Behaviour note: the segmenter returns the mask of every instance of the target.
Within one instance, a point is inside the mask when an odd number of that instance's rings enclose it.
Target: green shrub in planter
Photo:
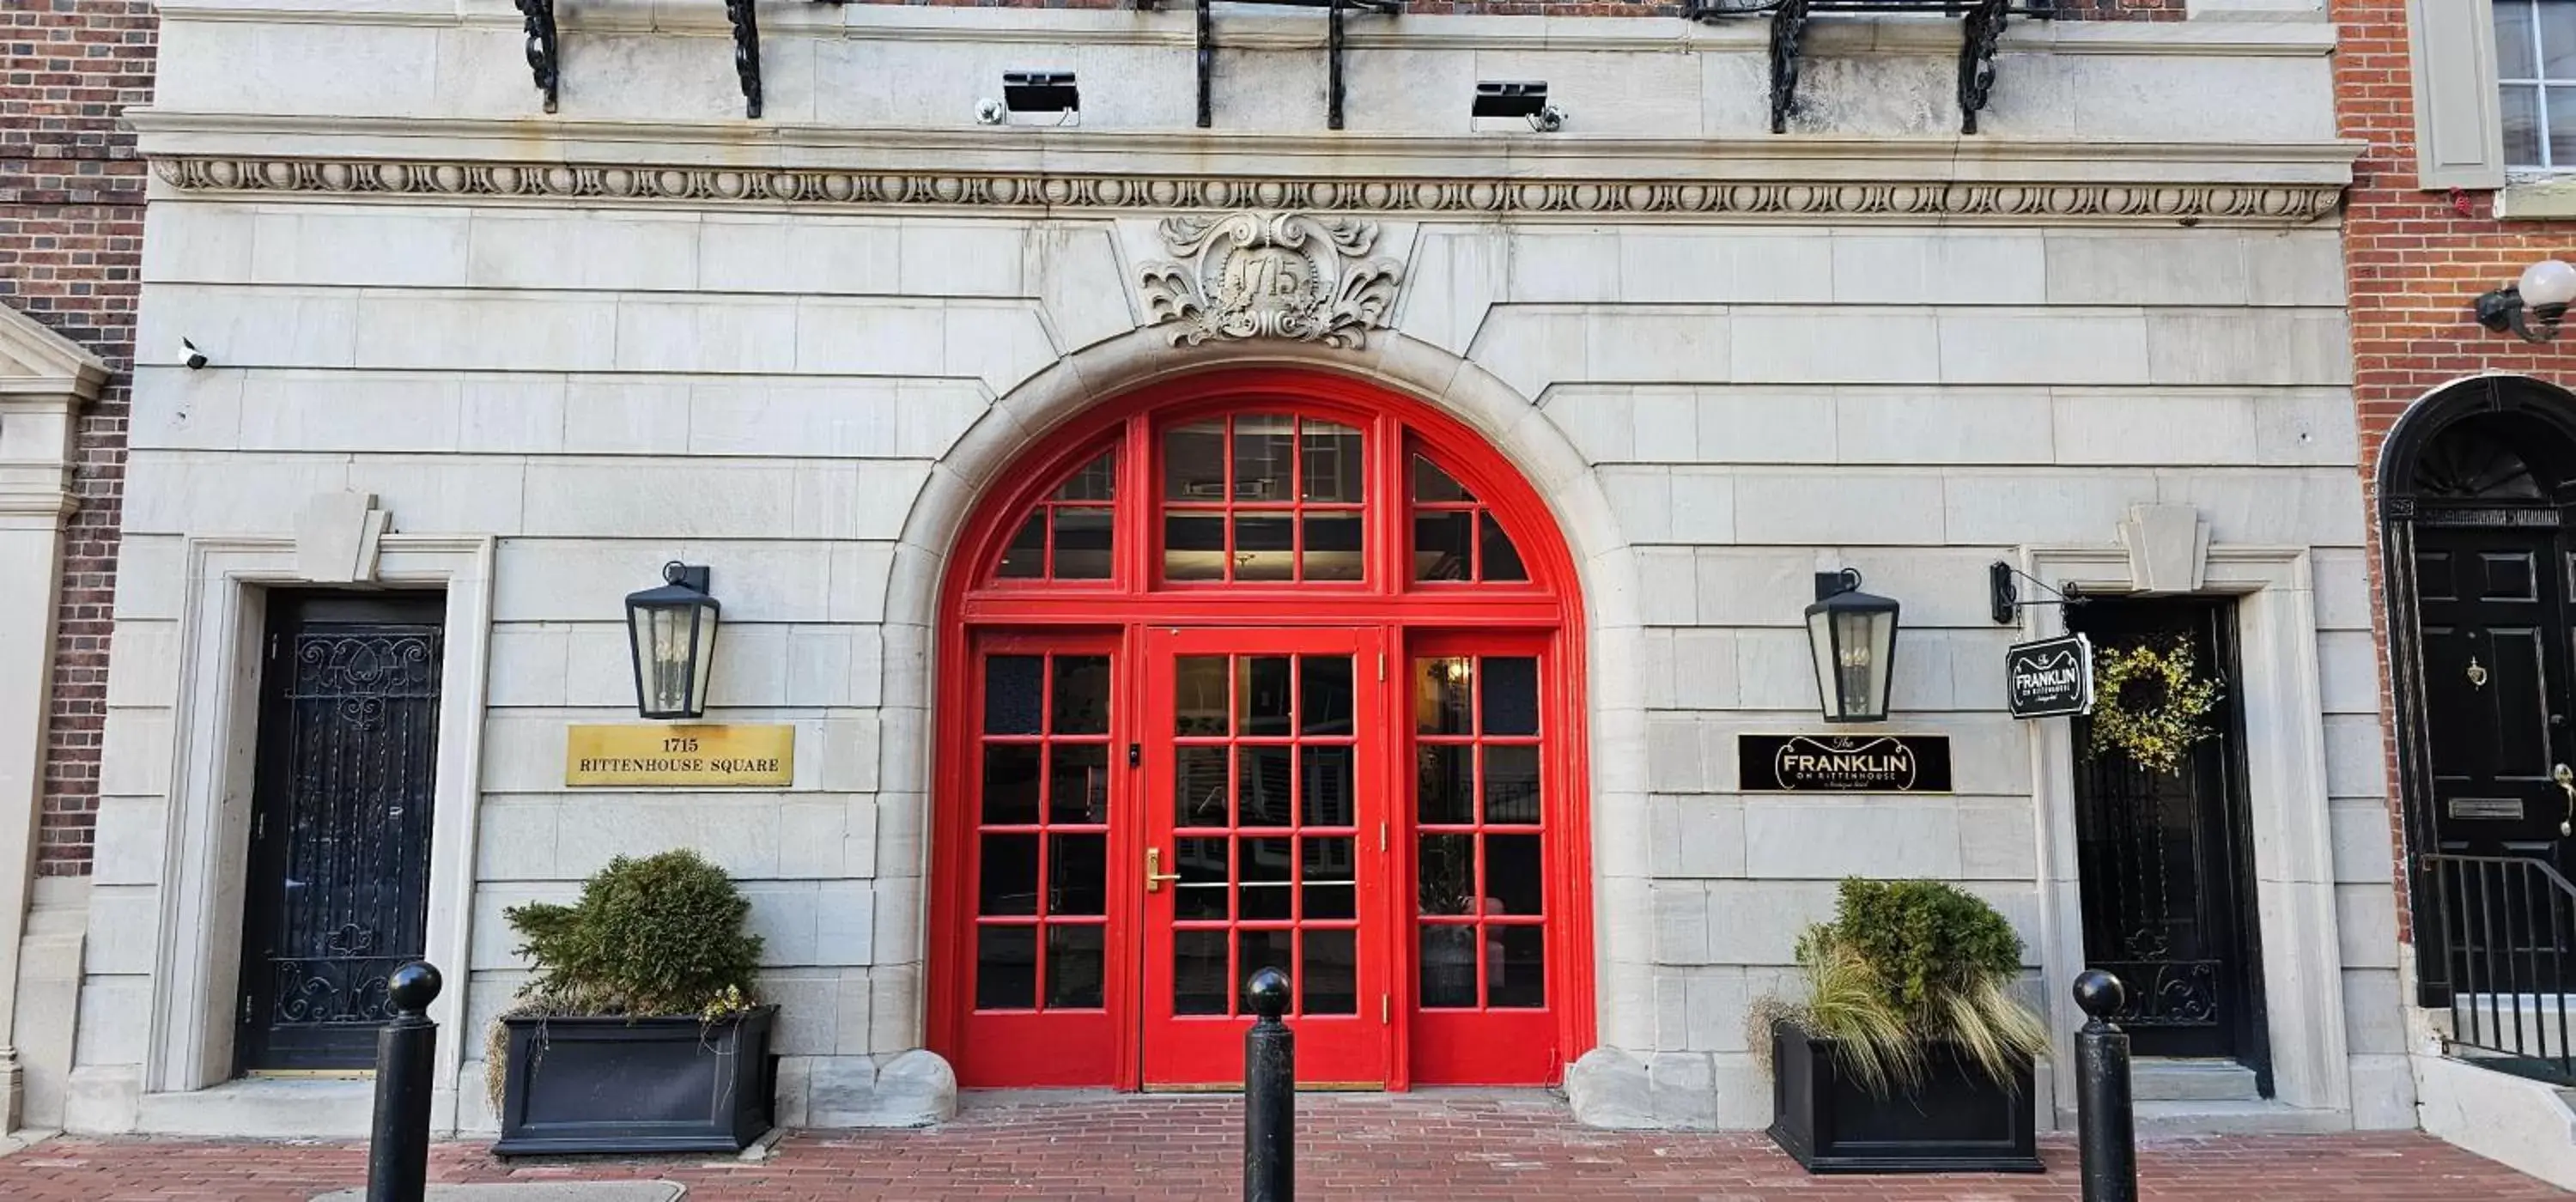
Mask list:
[[[1841,883],[1835,921],[1810,927],[1798,944],[1797,955],[1811,989],[1807,1001],[1774,1012],[1813,1033],[1832,1038],[1845,1069],[1879,1090],[1919,1081],[1928,1047],[1949,1043],[1998,1081],[2010,1080],[2013,1066],[2046,1049],[2048,1036],[2042,1020],[2009,992],[2021,965],[2020,942],[2006,920],[1983,900],[1943,881],[1878,881],[1853,878]]]
[[[1811,926],[1796,951],[1809,988],[1803,1001],[1767,1000],[1756,1007],[1754,1046],[1770,1053],[1774,1080],[1774,1140],[1813,1172],[2038,1171],[2030,1090],[2033,1056],[2048,1046],[2044,1023],[2010,993],[2020,970],[2020,943],[2005,919],[1982,900],[1944,882],[1849,880],[1842,882],[1834,921]]]
[[[539,973],[520,997],[553,1014],[660,1016],[696,1014],[712,1019],[749,1004],[762,941],[744,929],[750,905],[726,874],[691,850],[675,850],[639,860],[620,856],[586,881],[579,901],[573,906],[533,903],[507,908],[503,916],[526,941],[519,951],[535,960]]]
[[[619,857],[589,879],[574,905],[530,903],[503,912],[537,971],[486,1039],[487,1089],[502,1118],[501,1153],[737,1150],[767,1128],[770,1111],[767,1040],[775,1009],[755,1001],[755,971],[763,942],[744,929],[750,905],[723,871],[690,850],[676,850],[642,859]]]

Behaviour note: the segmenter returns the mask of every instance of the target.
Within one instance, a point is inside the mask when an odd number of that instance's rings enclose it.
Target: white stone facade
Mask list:
[[[1847,874],[1952,878],[1991,898],[2019,927],[2061,1032],[2074,916],[2062,725],[2008,719],[1985,570],[1996,559],[2111,588],[2133,580],[2118,530],[2137,505],[2187,506],[2209,525],[2208,591],[2240,595],[2259,831],[2258,886],[2282,1108],[2304,1125],[2413,1126],[2334,202],[2351,155],[2333,136],[2326,25],[2314,19],[2012,26],[1983,135],[1956,135],[1954,22],[1818,22],[1798,129],[1768,136],[1763,27],[1648,19],[1353,17],[1348,134],[1323,134],[1321,22],[1225,13],[1213,133],[1194,130],[1188,13],[764,5],[765,117],[742,120],[721,5],[567,4],[561,113],[542,117],[507,0],[192,0],[165,5],[157,100],[131,117],[154,164],[104,781],[67,1126],[85,1131],[352,1129],[346,1085],[225,1082],[246,773],[238,646],[268,585],[298,582],[298,520],[316,494],[365,493],[391,518],[375,580],[446,587],[449,648],[429,955],[449,969],[440,1124],[483,1131],[478,1033],[524,978],[500,909],[568,893],[612,855],[696,846],[745,882],[781,1014],[782,1118],[815,1125],[918,1119],[942,1072],[920,1048],[937,579],[980,488],[1055,420],[1133,384],[1211,363],[1300,362],[1374,376],[1483,431],[1556,505],[1588,609],[1599,1044],[1578,1101],[1595,1121],[1749,1128],[1769,1121],[1769,1086],[1745,1044],[1745,1007],[1786,980],[1793,939]],[[1405,277],[1390,322],[1359,351],[1262,340],[1179,349],[1145,322],[1136,269],[1163,254],[1153,223],[1178,209],[1328,210],[1370,216]],[[674,557],[712,565],[726,614],[710,718],[797,726],[796,785],[782,792],[572,794],[563,788],[563,726],[633,716],[619,599]],[[1813,800],[1735,795],[1734,733],[1813,722],[1816,684],[1799,623],[1814,571],[1848,564],[1906,606],[1894,728],[1953,736],[1957,795]],[[1006,68],[1075,68],[1086,105],[1078,129],[977,128],[972,113]],[[1468,128],[1474,80],[1543,78],[1574,117],[1562,134]],[[186,336],[214,360],[192,372],[167,353]]]

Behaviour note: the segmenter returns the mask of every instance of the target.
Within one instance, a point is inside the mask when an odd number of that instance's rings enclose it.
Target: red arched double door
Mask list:
[[[1241,1081],[1244,980],[1265,965],[1291,974],[1301,1083],[1362,1089],[1439,1083],[1550,1084],[1591,1042],[1591,950],[1578,601],[1572,563],[1545,505],[1499,455],[1463,427],[1410,400],[1349,378],[1248,370],[1166,383],[1085,414],[1005,473],[961,538],[944,595],[931,925],[929,1041],[971,1086],[1223,1087]]]

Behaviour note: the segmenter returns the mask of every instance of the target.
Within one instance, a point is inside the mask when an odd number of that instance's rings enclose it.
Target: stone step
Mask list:
[[[2193,1101],[2259,1101],[2257,1078],[2252,1070],[2230,1059],[2140,1058],[2132,1063],[2132,1097],[2136,1102]]]
[[[2135,1105],[2135,1128],[2140,1136],[2282,1134],[2321,1134],[2351,1129],[2349,1112],[2296,1109],[2272,1100],[2253,1101],[2141,1101]]]

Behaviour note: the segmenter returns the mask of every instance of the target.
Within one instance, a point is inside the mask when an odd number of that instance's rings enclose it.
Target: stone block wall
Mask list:
[[[0,303],[8,303],[94,351],[118,373],[80,422],[75,485],[79,508],[68,520],[38,857],[42,875],[77,875],[88,871],[99,772],[124,456],[128,380],[140,276],[145,168],[130,133],[115,126],[121,109],[150,100],[157,35],[153,6],[143,0],[37,0],[0,11]]]

